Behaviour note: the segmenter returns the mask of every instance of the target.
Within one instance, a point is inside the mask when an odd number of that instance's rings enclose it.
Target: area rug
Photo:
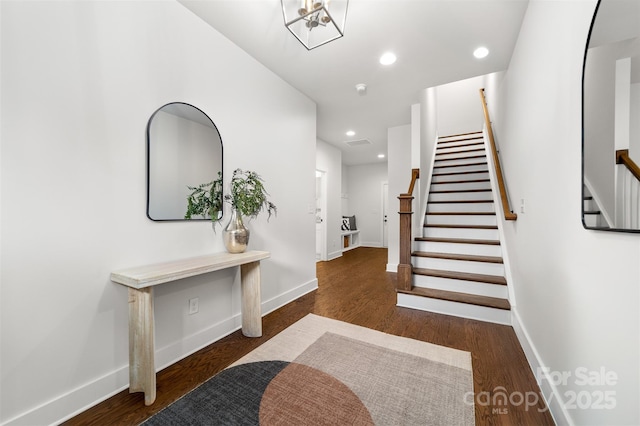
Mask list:
[[[144,426],[189,425],[467,425],[474,425],[474,407],[464,395],[473,391],[473,383],[470,353],[388,334],[320,316],[309,314],[197,388],[146,421]]]

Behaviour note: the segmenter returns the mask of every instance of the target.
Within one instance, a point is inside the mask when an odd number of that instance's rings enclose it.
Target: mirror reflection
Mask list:
[[[213,121],[201,110],[187,103],[175,102],[160,107],[150,118],[147,127],[147,217],[155,221],[183,220],[187,209],[187,196],[191,191],[187,188],[217,179],[218,172],[222,172],[222,143],[220,135]]]
[[[585,56],[583,80],[583,223],[586,228],[606,230],[640,232],[640,139],[640,0],[600,0],[593,19]]]

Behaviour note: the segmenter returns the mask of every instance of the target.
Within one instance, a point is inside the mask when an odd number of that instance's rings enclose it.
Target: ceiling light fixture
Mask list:
[[[385,156],[384,154],[378,154],[378,156],[377,157],[381,159],[386,157]]]
[[[350,130],[346,132],[346,135],[349,136],[355,136],[355,131],[351,130]]]
[[[347,10],[349,0],[281,0],[285,24],[287,28],[309,51],[313,49],[343,36]]]
[[[355,85],[355,88],[358,94],[362,96],[366,95],[367,91],[367,85],[362,83]]]
[[[485,47],[478,47],[473,53],[474,57],[481,59],[485,57],[489,54],[489,50]]]
[[[396,62],[397,58],[396,59],[396,55],[391,52],[386,52],[380,57],[379,62],[383,65],[390,65]]]

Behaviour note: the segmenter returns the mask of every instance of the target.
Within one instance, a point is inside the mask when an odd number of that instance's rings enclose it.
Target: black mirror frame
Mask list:
[[[584,229],[595,231],[611,232],[634,233],[640,233],[640,229],[614,228],[603,228],[587,226],[585,222],[585,209],[584,205],[585,191],[584,192],[585,184],[584,180],[585,174],[585,75],[587,55],[595,22],[602,2],[602,0],[598,0],[591,22],[586,42],[583,59],[582,76],[582,83],[581,92],[582,96],[581,109],[581,141],[582,145],[581,178],[581,221]]]
[[[156,109],[150,117],[147,123],[145,134],[146,140],[146,215],[148,219],[154,222],[171,222],[194,221],[198,222],[205,221],[212,221],[208,218],[176,219],[154,219],[150,217],[149,211],[150,175],[150,127],[153,120],[157,113],[167,106],[178,104],[191,107],[202,113],[210,121],[212,126],[217,132],[220,138],[220,152],[221,156],[220,161],[220,172],[223,173],[224,169],[224,146],[221,133],[211,118],[203,111],[199,108],[191,104],[184,102],[169,102]],[[224,216],[224,212],[220,211],[220,220]]]

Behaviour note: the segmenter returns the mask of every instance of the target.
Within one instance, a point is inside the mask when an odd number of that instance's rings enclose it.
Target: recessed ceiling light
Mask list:
[[[396,55],[390,52],[385,52],[380,58],[380,63],[384,65],[390,65],[396,62]]]
[[[349,136],[353,136],[355,135],[355,131],[351,130],[350,130],[346,132],[346,135]]]
[[[489,50],[485,47],[478,47],[473,53],[474,57],[478,58],[479,59],[486,57],[489,53]]]
[[[378,154],[378,156],[376,157],[381,158],[385,158],[385,155],[383,154]]]

